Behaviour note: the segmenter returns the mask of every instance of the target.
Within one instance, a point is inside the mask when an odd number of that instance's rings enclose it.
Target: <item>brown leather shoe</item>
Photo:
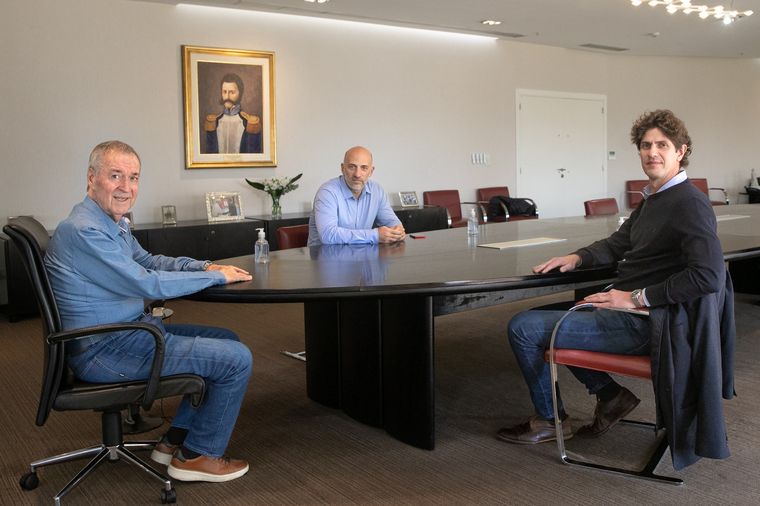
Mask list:
[[[169,465],[179,445],[174,445],[168,442],[167,437],[162,437],[156,444],[150,455],[151,459],[156,462],[163,465]]]
[[[169,476],[178,480],[185,481],[225,482],[235,479],[247,473],[249,469],[249,464],[243,460],[233,459],[226,456],[216,457],[211,457],[203,455],[193,459],[186,459],[182,453],[180,448],[175,454],[170,463],[167,469]]]
[[[537,415],[533,415],[525,422],[509,428],[503,428],[498,431],[497,438],[510,443],[521,444],[536,444],[551,441],[556,441],[556,431],[553,421],[545,420]],[[566,440],[573,438],[573,434],[569,417],[562,421],[563,439]]]
[[[606,402],[598,401],[595,409],[593,423],[582,426],[575,434],[581,437],[597,437],[605,433],[611,428],[635,409],[640,402],[638,398],[625,387],[621,387],[621,391],[612,399]]]

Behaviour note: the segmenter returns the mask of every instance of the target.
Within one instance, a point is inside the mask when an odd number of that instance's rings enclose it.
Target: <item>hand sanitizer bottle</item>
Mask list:
[[[478,220],[476,212],[476,208],[472,207],[469,214],[468,221],[467,225],[468,235],[478,235]]]
[[[258,239],[255,244],[254,256],[255,258],[255,263],[260,263],[264,264],[268,263],[269,259],[269,246],[268,242],[265,238],[264,228],[258,228]]]

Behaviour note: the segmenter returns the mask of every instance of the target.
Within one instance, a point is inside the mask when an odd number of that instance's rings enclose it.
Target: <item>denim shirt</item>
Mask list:
[[[309,222],[309,231],[308,246],[316,246],[322,244],[378,244],[378,232],[374,226],[394,226],[401,223],[392,209],[386,194],[380,185],[369,180],[357,199],[345,182],[343,175],[325,182],[317,192]]]
[[[45,265],[60,313],[63,330],[108,323],[137,321],[142,317],[146,299],[151,300],[180,297],[226,281],[224,275],[217,271],[202,271],[204,262],[185,257],[176,258],[148,254],[132,235],[124,217],[118,224],[87,196],[56,229],[45,256]]]

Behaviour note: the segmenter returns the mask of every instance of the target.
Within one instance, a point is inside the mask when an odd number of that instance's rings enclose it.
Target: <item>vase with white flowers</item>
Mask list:
[[[277,178],[265,179],[261,181],[253,181],[245,179],[248,184],[255,189],[266,192],[272,198],[272,211],[271,213],[273,217],[279,217],[283,214],[280,202],[280,198],[285,194],[298,188],[296,182],[303,176],[300,172],[298,175],[292,178]]]

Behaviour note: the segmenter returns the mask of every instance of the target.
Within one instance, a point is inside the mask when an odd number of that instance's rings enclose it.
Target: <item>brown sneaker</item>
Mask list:
[[[165,436],[157,442],[152,451],[150,457],[153,461],[163,465],[169,465],[179,445],[174,445],[168,442]]]
[[[636,408],[640,401],[631,391],[624,387],[621,387],[621,391],[612,399],[606,402],[598,401],[595,408],[594,417],[592,423],[581,427],[576,434],[580,437],[596,437],[605,433],[622,419]]]
[[[233,459],[226,456],[216,457],[211,457],[202,455],[193,459],[186,459],[182,453],[180,448],[175,454],[170,463],[167,469],[168,476],[181,481],[190,481],[223,482],[235,479],[247,473],[249,469],[249,464],[243,460]]]
[[[551,441],[556,441],[556,430],[553,421],[543,419],[537,415],[533,415],[525,422],[517,425],[513,427],[500,429],[497,434],[497,438],[510,443],[521,444],[536,444]],[[569,417],[562,421],[563,440],[572,439],[573,435]]]

